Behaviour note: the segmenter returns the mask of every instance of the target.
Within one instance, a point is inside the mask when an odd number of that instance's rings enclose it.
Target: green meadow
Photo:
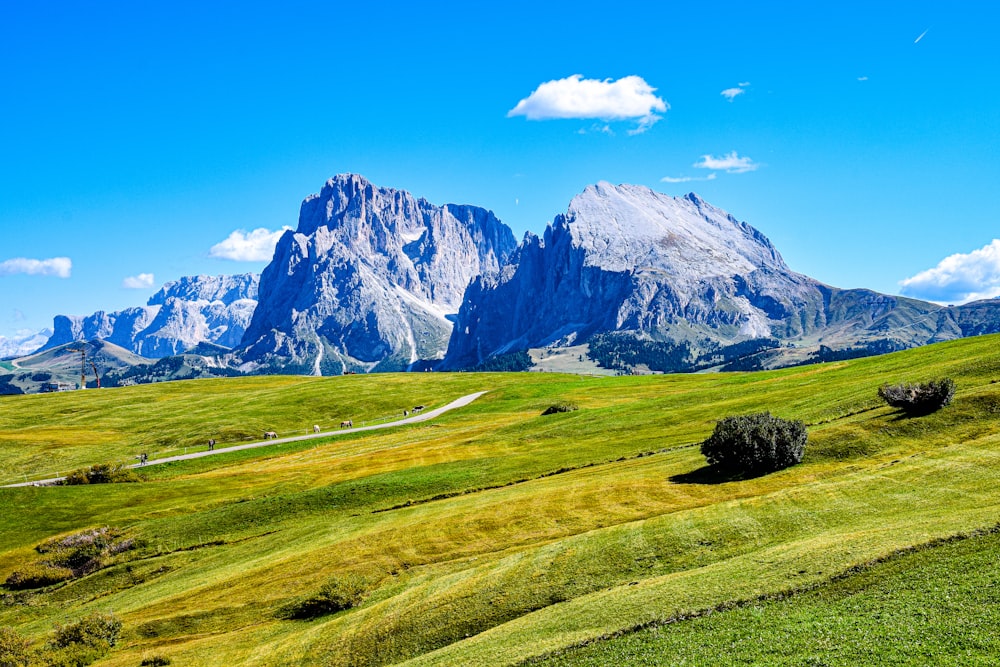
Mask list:
[[[394,419],[417,404],[433,408],[475,391],[488,392],[470,405],[420,424],[306,440],[144,468],[136,483],[0,488],[0,581],[39,560],[41,542],[109,525],[131,540],[135,548],[105,557],[96,571],[41,588],[5,592],[0,599],[0,626],[11,627],[40,647],[54,628],[96,611],[112,612],[123,621],[121,640],[97,665],[137,666],[156,657],[177,665],[604,665],[608,664],[707,665],[995,664],[998,657],[996,591],[1000,537],[1000,337],[984,335],[879,357],[756,373],[615,377],[530,373],[392,374],[359,376],[235,378],[0,398],[0,482],[41,479],[97,463],[131,462],[140,451],[154,459],[203,448],[210,437],[221,447],[260,439],[266,429],[293,436],[352,419],[356,425]],[[763,410],[808,424],[806,460],[787,470],[748,479],[720,478],[707,469],[697,447],[721,417]],[[958,385],[954,403],[928,416],[909,418],[877,399],[880,384],[952,377]],[[351,591],[349,603],[317,613],[299,613],[331,591]],[[554,403],[573,403],[577,411],[541,416]]]

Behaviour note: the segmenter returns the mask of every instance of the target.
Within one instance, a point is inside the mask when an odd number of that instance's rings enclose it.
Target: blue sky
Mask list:
[[[638,183],[675,196],[692,191],[766,233],[793,269],[838,287],[863,287],[947,302],[1000,294],[1000,62],[995,48],[1000,12],[994,3],[748,3],[507,3],[491,8],[431,3],[79,3],[5,2],[0,12],[0,337],[50,325],[53,314],[84,314],[142,304],[163,283],[185,275],[261,271],[255,241],[297,221],[299,203],[335,173],[358,172],[380,185],[405,189],[434,203],[472,203],[491,209],[516,232],[539,232],[590,182]]]

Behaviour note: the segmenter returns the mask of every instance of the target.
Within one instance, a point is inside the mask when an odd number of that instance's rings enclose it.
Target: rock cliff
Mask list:
[[[474,277],[496,273],[517,244],[510,230],[490,212],[473,206],[450,205],[437,206],[399,190],[378,187],[358,175],[345,174],[329,179],[320,192],[302,202],[297,230],[285,232],[277,245],[273,259],[261,275],[259,306],[238,350],[245,370],[260,372],[272,369],[321,375],[407,369],[442,358],[466,286]]]
[[[821,343],[844,348],[879,344],[878,350],[897,349],[964,335],[957,314],[934,304],[862,290],[841,290],[790,270],[769,240],[761,232],[692,194],[675,198],[638,186],[598,183],[573,199],[566,214],[557,217],[541,238],[529,234],[499,275],[477,278],[468,288],[452,335],[443,369],[469,368],[490,357],[523,349],[586,343],[596,335],[611,333],[679,352],[673,370],[688,370],[708,365],[713,353],[747,341],[769,341],[770,366],[803,361],[803,350],[818,350]]]
[[[57,315],[54,319],[53,332],[41,350],[50,349],[73,341],[98,339],[110,342],[135,354],[148,358],[159,358],[180,353],[202,342],[209,342],[231,348],[239,343],[255,309],[259,277],[255,274],[231,275],[186,277],[167,283],[142,306],[111,312],[99,311],[88,316]]]

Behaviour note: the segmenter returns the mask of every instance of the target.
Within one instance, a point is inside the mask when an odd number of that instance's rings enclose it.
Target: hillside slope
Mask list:
[[[391,374],[334,378],[263,377],[177,383],[58,395],[5,397],[0,415],[0,475],[9,480],[49,472],[53,457],[70,466],[200,445],[215,434],[222,443],[255,437],[265,427],[283,434],[345,418],[366,421],[488,389],[474,404],[422,426],[338,437],[148,468],[144,483],[0,490],[0,580],[37,559],[36,544],[107,524],[134,538],[138,547],[107,560],[104,569],[46,589],[7,594],[0,609],[0,621],[40,643],[53,624],[111,608],[125,621],[124,636],[103,665],[133,665],[158,654],[178,665],[242,664],[255,665],[513,664],[616,632],[769,593],[823,584],[839,573],[908,546],[996,524],[1000,471],[1000,367],[994,335],[942,343],[874,358],[751,374],[594,378],[545,374]],[[810,424],[806,461],[788,470],[752,479],[713,478],[696,447],[721,416],[763,409]],[[906,419],[875,397],[880,383],[953,376],[959,387],[954,404],[925,418]],[[294,616],[331,591],[348,589],[357,592],[355,607],[298,621]],[[540,416],[554,402],[576,403],[576,412]]]

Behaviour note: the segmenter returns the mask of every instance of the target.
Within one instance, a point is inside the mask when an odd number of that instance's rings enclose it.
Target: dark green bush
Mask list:
[[[68,485],[139,482],[141,478],[135,471],[122,464],[107,464],[96,464],[88,468],[79,469],[72,472],[63,479],[61,485]]]
[[[27,667],[31,660],[30,641],[22,636],[11,628],[4,626],[0,626],[0,667]]]
[[[100,649],[108,649],[116,644],[122,628],[122,622],[112,613],[94,612],[74,623],[65,626],[57,625],[55,630],[49,641],[50,645],[56,648],[63,648],[76,644],[88,646]]]
[[[762,473],[782,469],[798,463],[802,460],[807,439],[806,427],[802,421],[784,420],[765,412],[746,415],[726,417],[717,423],[712,435],[701,444],[701,451],[710,466],[728,473]]]
[[[929,414],[949,404],[954,396],[955,384],[951,378],[942,378],[918,384],[905,383],[893,385],[884,385],[879,388],[878,395],[890,406],[902,409],[906,413],[914,415]]]
[[[578,410],[578,406],[568,403],[559,403],[550,406],[543,411],[542,416],[573,411]]]
[[[140,664],[141,667],[166,667],[172,663],[171,659],[168,657],[160,655],[156,655],[148,658],[144,658]]]

